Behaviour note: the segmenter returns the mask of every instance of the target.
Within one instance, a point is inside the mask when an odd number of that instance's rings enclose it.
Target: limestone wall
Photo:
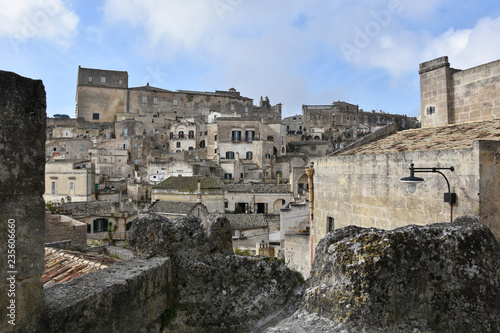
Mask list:
[[[409,176],[409,165],[413,162],[416,167],[455,167],[455,172],[443,171],[449,180],[452,192],[456,192],[458,199],[453,208],[455,216],[465,215],[480,216],[480,186],[481,182],[499,183],[495,178],[481,178],[479,159],[480,151],[480,143],[476,141],[470,148],[443,150],[418,151],[380,155],[349,155],[316,159],[314,166],[314,238],[315,244],[327,234],[328,218],[334,218],[334,230],[350,225],[391,229],[409,224],[417,224],[450,221],[450,205],[444,202],[443,193],[448,191],[445,180],[441,175],[432,173],[416,174],[426,180],[423,184],[418,185],[416,193],[410,194],[406,186],[399,182],[401,178]],[[481,165],[483,171],[489,166]],[[482,219],[484,224],[490,223]]]
[[[79,249],[85,249],[87,245],[87,224],[63,215],[51,215],[50,212],[46,212],[45,222],[45,234],[44,243],[51,243],[69,240],[71,241],[71,247]]]
[[[285,262],[287,266],[291,269],[299,271],[306,279],[309,277],[311,261],[310,260],[310,239],[309,235],[293,234],[287,234],[285,237]]]
[[[475,121],[485,121],[500,117],[500,60],[463,70],[451,69],[447,57],[441,57],[436,59],[420,64],[421,109],[422,119],[422,127],[440,126]]]
[[[170,258],[160,258],[144,259],[135,258],[120,262],[108,268],[87,274],[63,284],[54,284],[45,288],[45,310],[39,332],[56,333],[92,332],[96,333],[149,332],[159,331],[161,315],[173,304],[171,290],[172,283],[170,263]]]
[[[288,208],[282,208],[280,211],[280,241],[285,243],[285,234],[292,232],[298,232],[301,230],[305,230],[309,225],[309,202],[305,201],[304,203],[298,204],[291,204],[286,207]]]
[[[480,209],[480,221],[487,226],[488,226],[497,239],[500,240],[500,209],[498,199],[498,195],[500,192],[500,157],[498,153],[500,152],[500,142],[490,141],[480,141],[476,143],[479,148],[479,163],[480,167],[479,171],[480,175],[479,183],[480,189],[479,195]]]
[[[451,103],[450,92],[451,82],[450,65],[448,61],[448,57],[442,57],[420,64],[420,70],[419,68],[420,80],[421,102],[421,116],[422,127],[444,126],[450,123],[449,111],[451,110]],[[428,108],[434,108],[434,113],[428,112]]]
[[[460,123],[472,121],[482,121],[489,120],[500,117],[500,59],[493,62],[457,72],[453,74],[453,97],[452,101],[454,109],[454,123]]]
[[[43,84],[40,80],[31,80],[9,72],[0,71],[0,246],[1,251],[0,270],[0,332],[10,332],[16,329],[20,332],[31,332],[43,307],[43,291],[41,277],[44,266],[44,202],[42,196],[44,192],[44,176],[45,158],[44,154],[46,113],[45,92]],[[15,326],[8,323],[11,319]]]

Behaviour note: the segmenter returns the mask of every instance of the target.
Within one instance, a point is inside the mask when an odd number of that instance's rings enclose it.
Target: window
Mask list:
[[[217,134],[215,134],[214,137],[214,141],[217,141]]]
[[[176,148],[181,148],[181,143],[180,142],[176,142]]]
[[[269,141],[274,141],[274,137],[272,136],[268,136],[267,139]]]
[[[226,159],[234,159],[234,152],[230,151],[227,151],[226,154]]]
[[[138,143],[136,142],[134,142],[134,146],[133,150],[136,151],[138,150]]]
[[[176,99],[173,100],[173,105],[176,106],[178,105],[178,100]]]
[[[217,154],[217,149],[214,149],[214,154]]]
[[[224,203],[224,207],[226,210],[229,206],[228,205],[228,201],[225,201]]]
[[[230,173],[225,173],[224,175],[224,179],[232,179],[232,174]]]
[[[159,98],[155,97],[153,99],[153,104],[158,104],[158,99]]]
[[[101,83],[104,84],[106,83],[106,78],[105,77],[101,77]]]
[[[246,159],[251,159],[249,160],[253,159],[253,152],[246,152]]]
[[[75,189],[74,186],[74,181],[70,181],[69,184],[69,190],[72,191]]]
[[[174,137],[174,133],[172,132],[171,131],[169,136],[170,140],[172,140]]]
[[[246,139],[244,140],[249,141],[253,141],[255,136],[255,131],[251,130],[250,131],[246,131],[245,134]]]
[[[120,86],[124,83],[123,82],[122,80],[119,80],[118,83]]]
[[[236,130],[232,131],[231,139],[233,142],[237,142],[241,141],[241,131],[239,130]]]
[[[104,159],[103,163],[107,163],[107,158],[104,158]]]
[[[348,114],[346,117],[347,120],[350,120],[350,116]]]
[[[330,232],[334,231],[334,218],[330,217],[327,217],[327,232]]]
[[[364,123],[367,124],[368,122],[368,116],[364,116]]]
[[[302,126],[299,126],[299,130],[301,131],[302,130]]]
[[[431,115],[435,113],[435,107],[433,106],[429,106],[428,108],[427,106],[426,112],[427,110],[427,115]]]
[[[91,119],[95,120],[99,120],[99,113],[93,113],[93,118]]]
[[[92,82],[93,80],[92,76],[89,76],[88,81],[88,82]]]
[[[52,181],[51,184],[51,195],[56,195],[57,191],[56,193],[56,181]]]
[[[187,148],[189,149],[187,150],[193,150],[193,147],[191,146]]]
[[[83,145],[79,145],[79,152],[83,152]]]
[[[125,128],[123,134],[125,136],[129,135],[128,134],[128,130],[129,129]]]
[[[266,154],[265,157],[266,159],[270,159],[271,157],[271,155],[270,154]]]
[[[94,233],[96,232],[100,232],[107,231],[108,229],[108,219],[102,218],[98,218],[93,221],[93,229]]]
[[[194,138],[194,132],[195,131],[191,130],[188,132],[188,136],[190,139]]]
[[[179,131],[178,133],[178,137],[181,139],[185,138],[184,137],[184,131]]]
[[[147,96],[143,96],[142,99],[142,103],[146,104],[147,102]]]

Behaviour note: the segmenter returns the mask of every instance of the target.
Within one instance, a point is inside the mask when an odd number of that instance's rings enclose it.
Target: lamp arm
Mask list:
[[[441,172],[436,170],[437,171],[433,171],[440,174],[445,178],[448,188],[448,193],[452,193],[451,192],[450,184],[446,176]]]

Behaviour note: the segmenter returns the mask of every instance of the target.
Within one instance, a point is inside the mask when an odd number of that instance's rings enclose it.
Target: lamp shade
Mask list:
[[[408,184],[408,189],[410,193],[415,193],[416,189],[416,185],[422,182],[424,182],[424,179],[419,177],[411,176],[409,177],[405,177],[400,179],[401,182],[404,183]]]

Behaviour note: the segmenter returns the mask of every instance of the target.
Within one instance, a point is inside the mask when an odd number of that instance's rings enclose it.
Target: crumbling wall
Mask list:
[[[44,201],[42,197],[44,190],[45,142],[45,123],[46,115],[45,92],[43,84],[40,80],[31,80],[10,72],[0,71],[0,250],[1,262],[0,273],[0,332],[31,332],[43,307],[43,290],[41,276],[44,264]]]
[[[108,268],[90,273],[65,283],[49,285],[45,290],[45,307],[39,332],[50,333],[69,333],[82,332],[105,333],[138,332],[160,332],[162,316],[171,304],[171,275],[169,258],[160,258],[144,259],[134,258],[129,260],[120,262]]]

